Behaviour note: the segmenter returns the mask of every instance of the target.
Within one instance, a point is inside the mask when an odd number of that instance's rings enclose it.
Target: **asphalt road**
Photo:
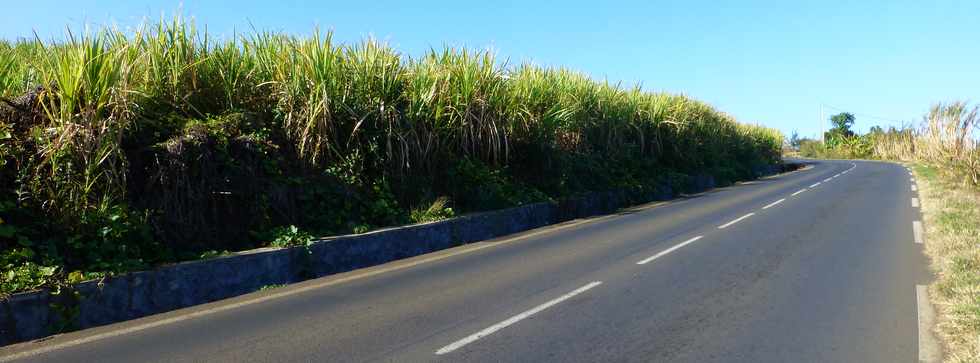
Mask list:
[[[215,303],[0,349],[0,361],[92,362],[429,361],[499,361],[840,362],[912,362],[931,357],[925,339],[920,352],[921,303],[917,302],[916,287],[930,282],[925,258],[914,236],[913,221],[920,220],[908,171],[899,165],[858,161],[818,161],[809,169],[724,188],[678,200],[635,208],[615,215],[574,222],[265,291]]]

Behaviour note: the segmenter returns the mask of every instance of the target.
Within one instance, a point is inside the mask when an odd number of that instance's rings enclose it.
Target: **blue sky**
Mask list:
[[[513,63],[529,60],[542,65],[562,65],[625,84],[641,83],[645,89],[684,93],[710,103],[743,121],[762,124],[815,137],[820,129],[820,105],[824,105],[825,118],[837,108],[857,114],[856,128],[862,131],[875,124],[898,125],[903,121],[918,122],[933,102],[957,100],[980,101],[979,30],[974,19],[980,11],[980,1],[719,1],[635,2],[557,1],[553,2],[465,1],[402,2],[377,0],[304,2],[287,0],[269,1],[73,1],[35,0],[6,3],[0,37],[8,39],[33,36],[35,31],[44,39],[59,38],[68,24],[77,30],[87,25],[114,24],[124,28],[137,25],[144,19],[180,11],[213,33],[227,35],[254,27],[307,35],[315,27],[334,30],[337,40],[348,42],[371,36],[382,39],[406,54],[419,54],[431,46],[454,45],[491,49]]]

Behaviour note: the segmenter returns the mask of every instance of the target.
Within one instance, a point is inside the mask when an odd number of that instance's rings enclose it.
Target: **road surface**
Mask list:
[[[808,169],[720,189],[674,201],[637,207],[614,215],[581,220],[377,266],[132,321],[0,349],[0,360],[51,362],[245,362],[478,361],[797,362],[911,362],[936,358],[928,330],[928,308],[919,286],[930,282],[916,222],[921,218],[911,199],[917,197],[909,171],[899,165],[864,161],[817,161]]]

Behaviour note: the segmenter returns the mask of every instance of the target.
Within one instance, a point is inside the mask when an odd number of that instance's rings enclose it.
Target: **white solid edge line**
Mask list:
[[[717,227],[719,229],[723,229],[742,220],[752,216],[756,213],[752,212],[742,216],[736,219]]]
[[[820,185],[821,183],[822,182],[818,182],[810,186],[809,187],[809,188],[813,188]]]
[[[783,198],[769,204],[761,208],[764,210],[776,205],[786,200]]]
[[[806,191],[807,189],[805,188],[800,190],[796,192],[795,191],[792,195],[791,193],[791,196],[795,196]]]
[[[931,333],[931,327],[933,326],[934,314],[932,307],[928,299],[928,291],[926,286],[922,285],[916,285],[915,289],[916,293],[918,341],[918,356],[919,362],[939,362],[941,358],[941,354],[939,350],[939,345]]]
[[[919,221],[913,221],[913,229],[914,239],[915,243],[919,244],[923,244],[923,232],[922,223]]]
[[[434,353],[437,355],[442,355],[453,351],[502,329],[514,324],[528,317],[551,307],[601,284],[601,281],[595,281],[573,291],[507,319],[441,348]]]
[[[911,198],[911,206],[914,208],[918,208],[919,206],[919,202],[918,198]]]
[[[643,265],[663,256],[668,254],[686,245],[698,240],[704,237],[700,235],[695,237],[694,237],[676,245],[658,253],[652,256],[642,260],[636,263],[638,265]]]
[[[914,184],[912,184],[911,187],[911,191],[917,191],[917,186]]]

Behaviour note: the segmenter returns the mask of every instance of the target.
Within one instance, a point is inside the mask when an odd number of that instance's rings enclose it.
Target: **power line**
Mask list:
[[[827,104],[821,103],[822,106],[838,111],[843,112],[848,112],[856,116],[861,116],[859,117],[874,119],[880,121],[885,121],[897,123],[902,124],[910,123],[912,121],[904,120],[900,120],[892,118],[883,117],[866,114],[851,112],[847,110],[832,106]]]

